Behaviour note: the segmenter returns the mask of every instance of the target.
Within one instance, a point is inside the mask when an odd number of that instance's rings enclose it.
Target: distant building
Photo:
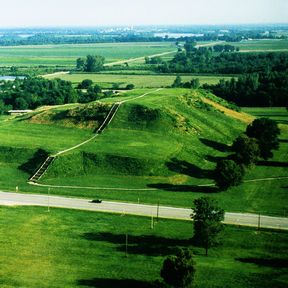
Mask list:
[[[11,115],[22,115],[33,111],[34,110],[30,110],[26,109],[28,110],[10,110],[7,112]]]

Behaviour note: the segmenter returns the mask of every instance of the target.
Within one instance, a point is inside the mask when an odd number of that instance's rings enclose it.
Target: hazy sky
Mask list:
[[[165,24],[210,24],[267,23],[288,23],[288,0],[0,0],[0,27],[17,26],[85,26],[110,25]]]

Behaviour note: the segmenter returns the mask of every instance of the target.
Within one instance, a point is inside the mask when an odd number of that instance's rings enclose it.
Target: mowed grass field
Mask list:
[[[103,88],[112,88],[115,83],[119,85],[120,88],[125,88],[127,84],[134,84],[136,88],[149,88],[168,87],[172,85],[177,75],[122,75],[108,74],[104,74],[73,74],[53,75],[45,77],[49,79],[58,78],[68,81],[70,81],[76,85],[85,79],[91,79],[95,83],[99,85]],[[201,84],[207,83],[208,84],[214,84],[218,83],[220,79],[224,79],[228,80],[232,77],[222,76],[210,76],[192,75],[190,76],[181,76],[182,82],[188,82],[192,79],[198,78]]]
[[[240,48],[240,52],[252,52],[279,51],[279,52],[284,51],[288,51],[288,40],[286,39],[269,39],[271,40],[264,39],[266,40],[260,39],[262,40],[249,40],[238,42],[234,44],[235,46]]]
[[[0,66],[40,66],[38,65],[53,66],[57,65],[64,66],[75,67],[77,58],[84,57],[89,54],[92,55],[100,55],[105,57],[106,63],[128,59],[152,55],[176,50],[176,47],[174,43],[150,42],[152,43],[141,42],[143,43],[112,43],[90,44],[77,44],[55,45],[16,46],[10,47],[0,47]]]
[[[256,232],[254,229],[226,226],[222,235],[223,242],[220,246],[209,249],[209,255],[205,256],[204,249],[192,246],[190,240],[193,234],[192,223],[188,221],[161,220],[151,229],[150,218],[117,215],[59,209],[52,209],[48,214],[46,208],[34,207],[0,207],[0,258],[0,286],[4,288],[13,287],[53,287],[57,288],[70,287],[85,287],[112,288],[116,287],[135,288],[151,288],[150,283],[160,278],[160,269],[165,258],[176,253],[178,247],[188,248],[193,251],[197,269],[195,280],[195,287],[204,288],[226,287],[245,288],[259,287],[268,288],[272,287],[283,288],[288,286],[287,268],[288,242],[288,236],[287,232],[267,231]],[[127,257],[125,257],[125,241],[128,234]]]

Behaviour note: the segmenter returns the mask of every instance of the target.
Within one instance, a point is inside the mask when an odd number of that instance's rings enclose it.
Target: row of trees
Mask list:
[[[236,138],[232,145],[232,150],[234,154],[228,156],[228,158],[223,160],[218,161],[215,171],[215,181],[217,186],[221,189],[225,190],[232,186],[236,186],[241,184],[245,173],[245,169],[248,169],[257,163],[260,157],[265,160],[273,157],[273,153],[272,150],[277,150],[279,146],[278,136],[280,135],[280,130],[278,127],[276,121],[266,118],[255,119],[250,125],[248,125],[245,133]]]
[[[263,73],[257,73],[241,75],[238,79],[233,78],[230,80],[220,80],[218,84],[212,85],[204,84],[203,88],[211,90],[216,95],[231,102],[235,103],[240,106],[251,106],[262,107],[269,106],[267,107],[276,106],[274,107],[284,106],[288,107],[288,76],[287,72],[273,72],[267,73],[261,72]]]
[[[200,87],[200,82],[198,78],[192,79],[190,81],[186,82],[182,82],[182,80],[181,76],[177,75],[176,78],[173,83],[171,87],[174,88],[185,88],[196,89]]]
[[[195,48],[196,42],[187,42],[184,46],[184,51],[179,51],[171,61],[160,64],[156,67],[156,70],[163,73],[198,73],[237,74],[267,72],[280,72],[287,71],[288,67],[288,52],[258,53],[226,53],[236,51],[239,49],[231,45],[216,45],[213,47],[203,47]]]
[[[77,93],[73,87],[71,82],[58,79],[52,80],[48,80],[41,78],[28,78],[23,80],[17,79],[14,81],[2,81],[0,84],[0,108],[1,114],[7,110],[12,109],[34,109],[42,105],[58,105],[75,102],[79,99]]]
[[[86,103],[106,97],[110,97],[113,93],[112,91],[102,91],[101,87],[88,79],[83,80],[75,89],[70,81],[61,80],[59,79],[49,80],[42,78],[28,78],[24,79],[17,79],[14,81],[0,81],[0,114],[2,114],[9,110],[14,109],[18,110],[27,109],[34,109],[43,105],[59,105],[78,102],[81,103]],[[127,84],[126,89],[130,90],[134,88],[134,84]]]

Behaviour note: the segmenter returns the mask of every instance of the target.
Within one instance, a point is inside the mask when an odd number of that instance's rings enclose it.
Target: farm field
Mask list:
[[[16,46],[8,47],[0,47],[0,66],[37,66],[41,65],[54,66],[56,65],[61,66],[75,67],[76,63],[76,59],[80,57],[86,57],[86,55],[100,55],[106,57],[106,63],[118,61],[133,58],[158,54],[175,50],[176,51],[175,43],[150,42],[152,43],[141,42],[143,43],[110,43],[88,44],[77,44],[55,45]]]
[[[248,182],[220,193],[213,187],[200,187],[196,185],[213,183],[212,174],[217,159],[228,155],[230,145],[235,137],[245,130],[246,123],[233,118],[202,102],[202,97],[207,97],[224,105],[229,105],[216,97],[201,91],[181,89],[165,89],[158,91],[147,89],[137,89],[109,99],[103,99],[102,103],[111,103],[135,97],[150,91],[149,95],[123,104],[109,127],[96,139],[78,149],[58,157],[41,180],[45,184],[67,186],[81,186],[74,189],[51,187],[51,194],[126,201],[147,203],[176,206],[189,207],[194,199],[208,194],[217,199],[224,208],[230,211],[250,212],[284,216],[287,212],[285,188],[288,184],[288,179],[253,182]],[[52,153],[69,148],[91,137],[93,129],[67,125],[66,120],[56,121],[64,110],[76,108],[77,104],[71,104],[36,112],[37,116],[15,118],[3,117],[0,123],[1,149],[4,155],[1,159],[1,167],[0,186],[2,190],[14,191],[17,185],[20,192],[47,193],[47,188],[28,185],[27,180],[32,173],[18,168],[31,160],[39,148]],[[281,124],[282,133],[280,147],[271,162],[263,162],[250,171],[246,176],[246,180],[288,176],[283,160],[287,158],[287,125]],[[239,114],[246,121],[250,116]],[[117,191],[121,187],[125,191]]]
[[[288,51],[288,41],[287,39],[279,40],[274,39],[268,40],[264,39],[266,40],[252,40],[244,41],[237,43],[235,43],[235,46],[240,48],[240,52],[256,52],[275,51]]]
[[[259,108],[255,107],[243,107],[242,110],[243,111],[247,113],[251,114],[257,117],[267,117],[274,120],[278,122],[278,124],[288,124],[288,112],[286,108],[284,107],[270,107],[266,108],[260,107]]]
[[[90,79],[99,85],[103,88],[112,88],[114,83],[118,84],[120,88],[125,88],[127,84],[134,84],[136,88],[154,88],[171,86],[176,78],[176,75],[129,75],[99,74],[85,74],[66,74],[53,76],[44,77],[49,79],[58,78],[68,81],[70,81],[75,84],[79,83],[85,79]],[[201,84],[207,83],[208,84],[214,84],[218,83],[220,79],[224,79],[228,80],[232,77],[222,76],[202,76],[194,75],[188,76],[181,76],[182,82],[187,82],[193,79],[198,78]]]
[[[209,255],[205,256],[204,250],[190,245],[190,241],[193,231],[191,221],[159,220],[152,231],[149,217],[118,216],[111,214],[55,209],[47,213],[47,208],[33,207],[0,207],[0,219],[2,224],[0,228],[0,255],[2,260],[0,264],[0,283],[1,287],[97,287],[113,288],[118,287],[130,287],[151,288],[150,283],[160,278],[159,274],[163,261],[166,256],[176,253],[178,247],[190,248],[194,254],[197,269],[196,276],[196,287],[234,287],[238,288],[261,287],[265,288],[272,287],[285,288],[288,283],[287,272],[288,236],[287,232],[265,231],[258,233],[253,229],[226,226],[223,235],[223,245],[209,249]],[[125,234],[128,234],[127,257],[125,257]]]

